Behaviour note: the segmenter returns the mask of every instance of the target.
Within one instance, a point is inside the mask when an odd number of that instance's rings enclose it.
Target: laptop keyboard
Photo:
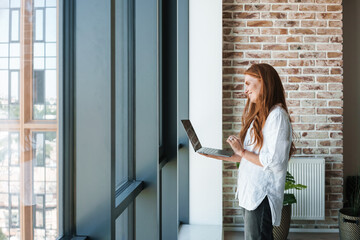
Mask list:
[[[226,155],[230,153],[226,151],[217,150],[219,149],[207,148],[203,148],[198,152],[207,154],[212,155],[220,155],[218,154]]]
[[[218,153],[218,150],[209,148],[204,148],[200,150],[202,151],[201,152],[208,154],[213,154],[211,155]]]

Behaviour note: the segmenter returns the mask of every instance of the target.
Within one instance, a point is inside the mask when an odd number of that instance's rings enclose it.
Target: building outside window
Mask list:
[[[58,33],[58,8],[56,0],[0,0],[0,143],[0,239],[55,239],[58,235],[59,218],[58,205],[58,168],[59,164],[58,151]]]

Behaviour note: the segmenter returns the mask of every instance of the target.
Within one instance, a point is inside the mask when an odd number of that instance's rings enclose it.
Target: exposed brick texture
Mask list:
[[[288,106],[294,129],[298,138],[296,143],[297,149],[296,156],[320,156],[325,158],[326,162],[325,197],[326,217],[324,221],[315,220],[297,221],[292,221],[292,227],[299,228],[338,228],[337,218],[339,210],[343,204],[343,136],[342,132],[343,126],[343,71],[342,7],[342,0],[223,0],[223,145],[225,149],[229,145],[224,141],[230,134],[238,134],[241,127],[241,118],[245,100],[243,81],[243,72],[253,63],[265,62],[274,66],[279,73],[285,87]],[[237,169],[235,163],[223,162],[223,220],[224,226],[241,226],[243,221],[239,211],[238,202],[234,199],[237,180]]]

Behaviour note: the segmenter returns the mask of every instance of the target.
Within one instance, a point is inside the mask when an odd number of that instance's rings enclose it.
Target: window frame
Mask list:
[[[111,143],[111,158],[110,169],[106,169],[111,175],[111,181],[104,184],[111,189],[111,203],[102,203],[106,205],[110,204],[111,214],[110,232],[112,240],[115,235],[115,221],[126,208],[130,206],[129,213],[134,212],[133,217],[129,220],[132,237],[151,239],[161,239],[160,213],[161,209],[159,190],[161,186],[160,175],[163,168],[169,166],[167,161],[160,163],[161,148],[159,150],[160,134],[159,104],[166,99],[158,100],[162,91],[159,87],[159,78],[162,73],[159,53],[160,45],[159,0],[133,0],[134,23],[133,55],[133,71],[128,71],[134,75],[128,77],[135,80],[129,90],[134,93],[130,109],[134,109],[133,115],[129,115],[130,130],[129,137],[130,147],[129,166],[129,181],[116,188],[116,158],[115,131],[111,131],[110,135]],[[82,14],[89,9],[82,9],[84,3],[68,0],[59,3],[60,13],[60,38],[59,42],[60,54],[59,75],[63,82],[59,87],[61,99],[59,110],[59,137],[61,146],[59,146],[62,163],[59,165],[61,177],[59,181],[60,186],[59,195],[64,197],[59,199],[61,208],[59,226],[63,239],[67,239],[78,234],[79,219],[75,217],[76,209],[81,203],[81,199],[77,198],[75,203],[75,195],[87,194],[83,191],[79,192],[75,187],[75,177],[80,178],[76,155],[76,138],[78,133],[75,122],[76,100],[76,91],[75,87],[76,77],[76,61],[79,56],[75,42],[79,33],[75,31],[76,25],[76,14]],[[180,118],[176,118],[172,124],[175,128],[173,137],[179,136],[174,142],[175,156],[179,154],[177,171],[184,174],[179,181],[175,183],[181,186],[180,182],[185,181],[184,188],[178,189],[185,194],[185,207],[178,207],[188,212],[188,191],[186,194],[186,178],[188,178],[188,150],[182,146],[188,145],[187,137],[179,128],[183,129],[180,120],[188,117],[188,36],[187,18],[188,14],[188,0],[181,3],[181,29],[185,35],[184,39],[185,43],[178,42],[179,46],[176,50],[186,51],[178,54],[176,61],[180,61],[186,65],[177,68],[177,79],[171,84],[176,84],[179,96],[175,97],[174,108],[181,107],[178,111]],[[111,0],[98,10],[101,14],[110,13],[110,45],[105,47],[110,51],[103,55],[109,56],[111,65],[110,70],[111,80],[109,90],[111,96],[110,105],[111,116],[110,129],[114,129],[116,121],[115,114],[116,106],[115,97],[115,31],[115,0]],[[78,188],[85,186],[83,181],[76,184]],[[95,1],[89,0],[88,4],[92,6]],[[80,232],[84,234],[84,222]],[[91,31],[81,34],[92,34]],[[101,18],[102,24],[107,22]],[[180,163],[181,158],[185,163]],[[179,194],[175,198],[180,199]],[[82,209],[82,215],[86,209]],[[90,10],[94,11],[93,5]],[[132,164],[136,165],[131,169]],[[107,34],[107,29],[103,31]],[[92,191],[97,191],[93,187]],[[182,36],[180,32],[178,37]],[[188,217],[188,213],[184,214]]]
[[[75,9],[76,5],[75,1],[68,0],[58,1],[59,5],[58,9],[59,15],[59,64],[59,79],[62,79],[62,83],[59,86],[59,94],[61,101],[59,101],[59,156],[59,196],[63,196],[59,198],[59,240],[69,239],[76,234],[75,213]]]

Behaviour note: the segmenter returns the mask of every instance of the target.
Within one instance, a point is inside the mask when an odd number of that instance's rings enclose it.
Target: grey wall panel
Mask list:
[[[180,120],[185,119],[189,119],[189,0],[178,1],[178,23],[177,34],[178,42],[177,46],[178,50],[178,72],[177,81],[178,91],[177,95],[178,101],[178,120],[177,124],[178,134],[178,145],[183,146],[178,152],[178,201],[179,205],[178,209],[179,221],[180,223],[189,224],[189,145],[188,147],[189,141]]]
[[[164,151],[168,162],[162,169],[161,188],[161,229],[162,239],[177,239],[178,231],[178,219],[177,176],[177,125],[178,121],[177,114],[178,109],[177,102],[177,80],[178,74],[177,43],[177,0],[162,0],[162,64],[161,68],[162,74],[162,85],[163,103],[162,101],[163,111],[162,117],[163,123],[163,143]]]
[[[178,233],[178,208],[177,199],[178,201],[177,194],[177,163],[176,158],[173,158],[163,167],[161,172],[162,174],[162,240],[171,239],[177,239]]]
[[[72,236],[75,232],[74,193],[75,173],[74,154],[75,148],[74,109],[75,105],[74,100],[74,90],[75,86],[74,75],[74,49],[75,41],[74,36],[75,22],[75,2],[70,0],[59,1],[59,67],[59,94],[60,98],[59,107],[59,115],[60,119],[59,124],[59,175],[61,176],[59,179],[59,207],[60,205],[59,213],[59,236],[63,235]]]
[[[111,239],[111,199],[113,195],[111,188],[111,116],[110,86],[111,82],[110,33],[110,0],[78,0],[76,8],[76,71],[75,75],[76,79],[76,223],[78,235],[86,235],[94,239]]]
[[[137,197],[135,203],[135,238],[138,240],[155,240],[159,239],[158,194],[158,178],[159,145],[158,126],[158,59],[158,4],[157,0],[136,0],[135,7],[135,40],[135,59],[136,57],[135,66],[136,92],[135,105],[136,103],[135,116],[136,121],[135,137],[136,141],[135,145],[136,170],[135,172],[136,180],[142,180],[145,184],[145,188]]]

